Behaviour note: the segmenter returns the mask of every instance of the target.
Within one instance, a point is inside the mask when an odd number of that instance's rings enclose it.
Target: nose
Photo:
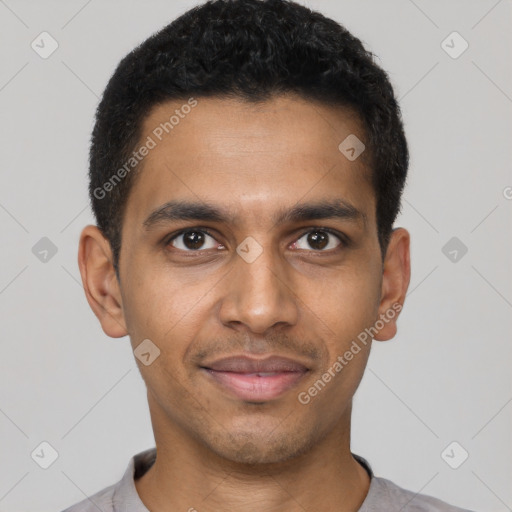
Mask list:
[[[227,326],[238,328],[242,325],[253,333],[262,334],[275,326],[295,325],[299,314],[297,300],[291,280],[291,267],[287,266],[270,248],[265,248],[255,261],[249,262],[237,254],[233,265],[235,266],[227,277],[229,281],[219,312],[221,322]]]

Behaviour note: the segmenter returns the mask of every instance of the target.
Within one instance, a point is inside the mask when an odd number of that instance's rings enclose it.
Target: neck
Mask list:
[[[161,423],[153,421],[158,457],[153,465],[135,484],[138,493],[145,506],[153,512],[170,512],[176,510],[208,512],[224,512],[236,510],[242,512],[261,510],[272,512],[300,512],[323,509],[339,512],[354,512],[358,511],[368,492],[370,481],[367,471],[355,460],[350,451],[350,421],[351,407],[349,407],[342,421],[320,442],[297,457],[277,463],[261,464],[241,464],[223,458],[178,428],[170,429],[168,423],[162,431],[155,427]]]

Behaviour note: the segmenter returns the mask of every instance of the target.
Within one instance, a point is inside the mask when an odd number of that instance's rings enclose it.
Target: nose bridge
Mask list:
[[[221,309],[223,323],[235,322],[242,323],[254,332],[262,333],[271,327],[278,323],[294,324],[297,319],[296,301],[291,290],[286,266],[279,257],[278,253],[268,246],[263,246],[249,237],[238,246],[232,274],[230,281],[228,296],[224,297],[224,303]]]

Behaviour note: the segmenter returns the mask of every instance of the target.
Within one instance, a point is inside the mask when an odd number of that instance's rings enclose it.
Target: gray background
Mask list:
[[[512,184],[509,147],[512,133],[511,1],[455,1],[358,1],[310,0],[304,3],[340,21],[372,50],[389,73],[401,102],[412,158],[403,211],[398,222],[412,233],[412,282],[395,340],[374,344],[369,366],[355,399],[351,450],[369,459],[376,473],[416,492],[430,494],[463,507],[481,511],[512,511],[512,415],[511,356],[512,270]],[[82,227],[92,221],[86,187],[88,141],[98,98],[121,56],[197,1],[42,1],[0,0],[0,66],[1,154],[0,222],[2,230],[0,277],[1,348],[0,367],[0,511],[57,511],[120,479],[131,455],[154,445],[143,385],[127,337],[115,341],[105,336],[85,299],[76,262],[78,236]],[[48,31],[60,46],[48,59],[42,59],[30,46],[42,31]],[[58,459],[47,469],[40,468],[30,455],[45,440],[58,451]],[[458,469],[451,469],[440,454],[454,440],[470,454]],[[470,44],[456,60],[447,54],[440,43],[455,30]],[[44,263],[31,250],[42,237],[48,237],[59,250]],[[469,249],[454,263],[441,250],[455,236]]]

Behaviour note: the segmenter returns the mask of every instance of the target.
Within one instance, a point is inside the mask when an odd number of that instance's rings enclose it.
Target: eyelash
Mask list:
[[[344,234],[330,228],[322,227],[312,227],[301,234],[296,240],[297,241],[306,235],[313,232],[324,232],[334,236],[339,239],[340,243],[338,247],[326,251],[322,250],[316,250],[312,249],[311,252],[316,253],[333,253],[349,245],[350,239]],[[165,247],[169,246],[173,240],[188,232],[200,232],[206,234],[214,239],[215,239],[215,235],[208,228],[202,227],[193,228],[193,227],[184,229],[167,237],[164,242]],[[203,249],[184,251],[174,248],[178,251],[193,253],[200,253],[206,250]]]

